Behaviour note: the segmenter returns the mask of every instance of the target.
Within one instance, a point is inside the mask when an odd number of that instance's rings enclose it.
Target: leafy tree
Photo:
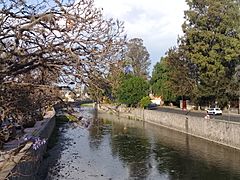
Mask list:
[[[161,96],[162,97],[164,101],[169,101],[174,100],[174,96],[172,91],[171,90],[169,86],[169,73],[170,71],[167,64],[166,58],[161,58],[160,62],[159,62],[155,65],[152,73],[152,77],[150,81],[152,93],[157,96]]]
[[[147,79],[148,77],[149,72],[148,72],[150,64],[149,54],[146,48],[143,44],[143,40],[138,38],[133,38],[132,40],[131,38],[127,44],[127,50],[125,60],[126,58],[127,63],[131,65],[135,76],[143,77],[143,78]]]
[[[240,50],[239,52],[240,44],[239,33],[240,17],[239,4],[234,0],[218,0],[214,1],[210,0],[187,0],[187,4],[189,5],[189,10],[185,11],[185,21],[182,27],[184,33],[183,37],[179,39],[180,44],[179,47],[180,51],[184,51],[183,56],[188,67],[192,64],[194,65],[195,75],[195,80],[197,88],[193,88],[197,91],[194,92],[197,97],[202,98],[209,99],[213,102],[217,100],[219,105],[223,107],[228,102],[228,92],[231,88],[231,84],[235,70],[236,65],[239,64]]]
[[[149,86],[148,82],[141,77],[140,77],[128,75],[127,76],[122,82],[122,83],[117,91],[117,96],[120,103],[123,103],[128,105],[129,106],[137,106],[137,105],[144,96],[148,95]]]
[[[194,78],[195,76],[195,69],[194,65],[187,60],[184,56],[184,52],[179,48],[174,47],[167,52],[166,61],[166,66],[168,70],[168,74],[169,78],[167,83],[170,90],[174,95],[176,97],[177,97],[181,96],[183,100],[185,96],[192,97],[195,91],[196,86],[195,85],[196,83]]]
[[[236,73],[234,75],[234,83],[233,84],[235,88],[235,93],[238,97],[238,114],[240,114],[240,65],[238,65],[235,70],[236,70]]]

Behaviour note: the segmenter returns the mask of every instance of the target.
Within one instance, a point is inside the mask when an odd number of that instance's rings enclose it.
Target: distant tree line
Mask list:
[[[108,85],[105,88],[98,91],[93,88],[89,88],[89,92],[92,98],[97,99],[101,102],[114,103],[120,103],[125,104],[130,107],[135,107],[139,106],[146,107],[150,103],[151,103],[149,98],[145,98],[149,96],[149,88],[150,86],[148,81],[149,77],[149,69],[150,61],[149,54],[146,48],[143,43],[143,40],[139,38],[134,38],[129,40],[128,40],[121,60],[111,66],[109,73],[106,79],[108,81]],[[146,100],[141,100],[144,98]]]
[[[143,44],[143,40],[136,38],[129,40],[121,66],[130,68],[133,76],[141,77],[148,81],[150,89],[145,94],[146,97],[150,92],[157,96],[161,96],[165,103],[174,102],[179,102],[180,99],[184,100],[189,99],[197,106],[207,106],[214,105],[223,108],[228,106],[231,101],[237,102],[240,96],[239,68],[240,62],[240,3],[234,0],[219,0],[215,1],[209,0],[186,0],[189,9],[185,11],[185,20],[182,26],[183,34],[178,40],[178,45],[169,49],[166,54],[154,67],[150,81],[148,76],[149,58],[149,54]],[[134,89],[131,94],[129,88],[124,94],[130,95],[124,97],[129,100],[138,92],[135,91],[141,91],[134,83],[131,78],[128,83]],[[121,96],[114,95],[121,103],[123,101],[123,90],[127,87],[120,85],[114,87],[115,92],[122,92]],[[140,100],[144,96],[140,94],[141,98],[138,98],[138,103],[134,102],[133,105],[139,104]],[[122,83],[127,84],[126,79],[123,82],[119,81],[118,84]],[[120,87],[120,91],[116,91],[116,87]]]
[[[160,95],[167,101],[172,101],[178,97],[183,96],[187,97],[197,105],[210,105],[214,104],[220,106],[221,108],[226,107],[230,100],[238,100],[240,91],[240,87],[239,77],[237,78],[239,71],[238,67],[240,64],[240,28],[240,9],[239,2],[232,0],[218,0],[214,1],[210,0],[186,0],[187,3],[190,9],[185,11],[185,21],[182,26],[183,36],[178,39],[178,46],[169,49],[164,58],[162,58],[160,62],[155,65],[151,81],[153,93]]]
[[[163,58],[154,67],[151,79],[149,75],[150,56],[141,38],[126,39],[123,28],[123,23],[112,19],[105,19],[102,14],[102,10],[95,8],[93,0],[67,1],[62,2],[57,0],[51,1],[10,1],[1,1],[0,38],[0,113],[1,122],[11,117],[20,123],[25,124],[40,119],[46,108],[59,101],[59,89],[57,85],[64,83],[76,82],[85,85],[91,98],[99,102],[105,101],[110,102],[123,103],[129,106],[140,106],[144,107],[150,102],[148,96],[151,91],[156,96],[161,96],[165,102],[177,101],[179,97],[191,99],[197,105],[207,105],[217,102],[219,107],[225,107],[229,101],[238,99],[239,95],[240,34],[239,23],[240,11],[239,2],[232,0],[219,0],[215,1],[209,0],[186,0],[189,7],[185,12],[185,20],[182,26],[183,34],[178,40],[178,45],[169,49]]]
[[[197,106],[218,106],[222,108],[227,107],[230,102],[235,102],[234,106],[237,107],[240,102],[240,50],[240,5],[239,1],[231,0],[219,0],[215,1],[209,0],[185,0],[190,8],[184,12],[185,21],[182,25],[183,35],[179,37],[177,46],[171,47],[161,59],[154,67],[151,78],[149,80],[149,54],[146,48],[143,44],[143,39],[135,38],[129,40],[123,54],[122,60],[113,66],[112,66],[108,77],[109,85],[101,94],[107,100],[114,102],[124,103],[130,106],[140,106],[142,98],[146,98],[150,92],[157,96],[161,96],[165,103],[173,102],[179,105],[179,100],[189,100]],[[141,88],[144,83],[148,84],[149,89]],[[142,79],[142,85],[140,86],[138,77]]]

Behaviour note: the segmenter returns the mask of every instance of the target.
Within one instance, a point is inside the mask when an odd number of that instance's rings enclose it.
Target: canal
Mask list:
[[[84,126],[77,123],[66,124],[59,128],[59,140],[57,144],[48,151],[49,170],[46,179],[77,180],[127,180],[144,179],[155,180],[188,180],[192,179],[211,180],[231,180],[240,179],[240,151],[229,148],[181,133],[139,121],[124,119],[108,114],[100,113],[96,114],[92,108],[82,108],[78,110],[78,115],[83,117],[81,121],[90,122],[89,126]]]

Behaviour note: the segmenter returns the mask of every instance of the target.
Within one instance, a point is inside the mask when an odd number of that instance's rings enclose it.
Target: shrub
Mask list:
[[[142,98],[140,102],[140,106],[145,109],[146,108],[151,104],[151,100],[149,96],[146,96]]]
[[[117,91],[117,93],[118,101],[127,105],[128,106],[137,106],[141,99],[148,94],[149,86],[148,82],[142,78],[140,77],[133,76],[124,80]]]

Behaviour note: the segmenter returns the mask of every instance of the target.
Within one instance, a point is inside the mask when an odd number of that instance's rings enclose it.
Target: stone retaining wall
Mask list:
[[[43,145],[38,149],[37,150],[33,150],[32,146],[32,142],[29,142],[19,147],[15,148],[10,151],[3,154],[1,155],[5,157],[5,161],[0,169],[0,179],[21,180],[33,180],[37,179],[37,175],[38,169],[40,165],[47,147],[47,143]],[[55,126],[55,111],[51,111],[47,113],[47,114],[44,118],[44,120],[36,122],[35,126],[32,128],[27,129],[27,134],[42,138],[48,139],[51,135]]]
[[[221,167],[221,169],[227,169],[233,172],[238,172],[239,170],[240,154],[239,150],[218,144],[219,143],[213,143],[204,139],[192,136],[182,132],[174,131],[168,128],[163,128],[158,126],[151,123],[146,123],[143,121],[139,121],[129,120],[123,117],[116,117],[116,115],[112,115],[108,113],[102,112],[101,111],[98,113],[98,117],[104,119],[108,119],[113,120],[116,127],[118,123],[130,128],[138,128],[140,129],[145,128],[151,131],[145,131],[147,137],[149,132],[151,137],[153,135],[161,138],[154,138],[156,142],[160,142],[160,144],[169,148],[174,149],[179,152],[183,153],[182,156],[186,155],[191,157],[194,159],[204,159],[205,162],[217,167]],[[223,162],[225,163],[218,163]]]
[[[233,148],[240,149],[240,123],[226,121],[211,119],[207,119],[199,117],[188,116],[179,114],[164,112],[151,110],[137,109],[122,108],[118,108],[117,114],[120,116],[125,117],[132,119],[136,119],[141,120],[158,125],[171,129],[192,135],[198,137],[211,141],[228,146]],[[111,107],[106,108],[99,108],[105,111]]]

